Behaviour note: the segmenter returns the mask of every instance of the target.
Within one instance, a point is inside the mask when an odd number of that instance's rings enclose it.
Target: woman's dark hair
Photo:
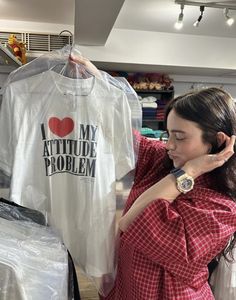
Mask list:
[[[217,139],[217,132],[224,132],[227,136],[236,135],[236,109],[234,101],[230,95],[225,91],[219,88],[214,87],[190,92],[184,95],[177,97],[169,102],[166,108],[165,117],[165,124],[167,124],[167,116],[173,108],[176,114],[185,119],[196,123],[203,132],[203,137],[202,135],[203,142],[209,143],[212,145],[211,154],[216,153],[222,150],[225,145],[218,146]],[[236,155],[234,154],[223,166],[211,171],[213,172],[217,181],[217,188],[228,195],[236,202]],[[222,252],[223,256],[227,259],[226,254],[228,253],[232,258],[232,250],[236,243],[236,232],[233,238],[227,247]],[[234,146],[234,150],[236,153],[236,146]]]

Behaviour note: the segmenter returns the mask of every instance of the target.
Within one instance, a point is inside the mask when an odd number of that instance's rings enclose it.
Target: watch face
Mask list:
[[[175,169],[173,170],[175,171],[171,172],[176,178],[177,189],[182,193],[186,193],[193,189],[194,183],[194,179],[183,171],[182,169]]]
[[[187,179],[185,179],[181,182],[181,186],[184,190],[188,190],[192,188],[193,183],[191,179],[185,178]]]

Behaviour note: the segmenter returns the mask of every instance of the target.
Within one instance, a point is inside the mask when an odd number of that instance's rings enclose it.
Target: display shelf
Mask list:
[[[170,89],[162,90],[163,89],[158,90],[154,89],[150,90],[142,89],[144,90],[140,89],[137,89],[135,90],[137,94],[142,93],[152,94],[153,93],[165,94],[169,94],[174,92],[174,89]]]
[[[142,101],[143,116],[142,127],[148,127],[155,130],[164,130],[164,115],[165,107],[170,100],[174,97],[174,89],[160,90],[156,90],[152,89],[154,90],[136,90],[136,93],[142,98],[141,103]],[[157,103],[157,107],[156,108],[145,106],[146,107],[143,106],[144,98],[149,97],[151,96],[156,98],[154,99],[157,99],[153,102]],[[150,102],[145,102],[148,103]]]

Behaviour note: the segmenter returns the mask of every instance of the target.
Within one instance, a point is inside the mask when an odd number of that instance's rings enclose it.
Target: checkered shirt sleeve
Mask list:
[[[202,185],[200,179],[193,190],[185,195],[181,194],[174,202],[170,203],[164,199],[157,199],[147,206],[145,210],[139,215],[123,234],[121,238],[122,242],[131,245],[149,259],[154,262],[159,264],[174,275],[179,277],[197,289],[202,284],[205,279],[200,276],[201,270],[223,249],[233,232],[236,231],[236,206],[234,202],[226,196]],[[145,176],[151,169],[150,178],[153,171],[153,159],[156,154],[156,160],[155,167],[159,165],[161,170],[156,170],[156,173],[165,173],[161,166],[160,159],[163,160],[163,147],[154,153],[149,142],[145,141],[145,146],[140,144],[141,158],[137,166],[136,179],[136,186],[134,186],[130,196],[132,199],[136,199],[147,187],[147,180]],[[155,148],[160,148],[160,144],[156,144]],[[132,205],[128,203],[129,208]]]

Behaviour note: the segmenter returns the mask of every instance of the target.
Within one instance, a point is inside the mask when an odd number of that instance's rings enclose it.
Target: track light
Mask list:
[[[193,25],[194,27],[198,27],[200,22],[202,19],[205,7],[204,6],[200,6],[200,14],[197,20],[198,21],[195,21]]]
[[[236,11],[236,6],[232,5],[236,0],[229,1],[223,0],[225,1],[213,1],[193,0],[175,0],[175,4],[181,5],[181,12],[178,17],[178,19],[174,26],[178,30],[182,28],[183,26],[183,18],[184,16],[183,11],[184,7],[189,6],[195,6],[200,7],[200,14],[198,18],[194,23],[193,26],[198,27],[203,17],[204,11],[206,7],[216,8],[218,9],[222,9],[226,22],[228,26],[232,26],[234,24],[235,20],[234,18],[229,16],[229,10],[234,11]]]
[[[181,11],[178,17],[178,19],[175,24],[174,27],[178,30],[180,30],[183,26],[183,19],[184,15],[183,12],[184,8],[184,4],[181,4]]]
[[[229,18],[228,12],[229,14],[229,9],[228,8],[224,8],[223,13],[226,19],[226,22],[228,26],[232,26],[234,22],[234,18],[230,17]]]

